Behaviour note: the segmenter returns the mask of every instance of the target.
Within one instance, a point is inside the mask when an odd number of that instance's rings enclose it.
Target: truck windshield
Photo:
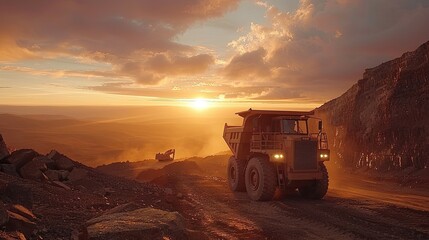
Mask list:
[[[283,119],[282,122],[282,133],[289,134],[301,134],[306,135],[308,134],[307,125],[307,121],[305,120],[285,119]]]

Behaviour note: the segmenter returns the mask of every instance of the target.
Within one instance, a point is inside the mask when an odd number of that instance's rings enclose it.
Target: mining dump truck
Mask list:
[[[277,187],[286,192],[298,190],[302,197],[313,199],[322,199],[327,192],[329,179],[327,169],[323,163],[330,160],[330,152],[326,133],[322,132],[322,121],[312,116],[315,112],[256,110],[250,109],[246,111],[235,113],[244,118],[242,126],[229,126],[225,123],[223,137],[234,155],[229,160],[227,169],[229,186],[232,191],[247,191],[248,196],[253,200],[260,201],[271,200]],[[309,132],[310,127],[317,129],[315,134]]]
[[[155,155],[155,159],[159,161],[173,161],[175,156],[175,149],[170,149],[165,152],[163,153],[158,153]]]

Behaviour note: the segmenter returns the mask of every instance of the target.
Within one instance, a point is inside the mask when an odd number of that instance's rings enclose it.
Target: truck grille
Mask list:
[[[295,141],[295,149],[294,170],[317,170],[317,141],[307,140],[303,140],[299,141]]]

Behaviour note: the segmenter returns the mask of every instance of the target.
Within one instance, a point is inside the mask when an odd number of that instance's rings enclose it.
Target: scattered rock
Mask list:
[[[26,179],[39,180],[37,181],[44,180],[43,171],[47,171],[47,167],[45,163],[42,159],[38,158],[34,159],[26,164],[20,168],[19,172],[22,177]]]
[[[20,215],[26,218],[31,221],[33,221],[37,220],[37,217],[27,208],[19,204],[15,204],[10,207],[9,206],[9,211]]]
[[[179,193],[175,196],[179,199],[183,199],[183,194],[181,193]]]
[[[92,219],[87,222],[87,231],[89,239],[109,239],[113,240],[134,239],[158,239],[169,238],[182,239],[186,238],[183,218],[178,212],[169,212],[152,208],[143,208],[132,211],[116,213],[105,215]]]
[[[0,226],[2,226],[8,222],[9,218],[9,216],[5,207],[2,201],[0,201]]]
[[[17,170],[18,170],[25,165],[31,161],[32,161],[32,159],[40,155],[32,149],[19,149],[21,150],[14,151],[10,156],[6,158],[6,162],[7,162],[14,165]]]
[[[56,168],[55,161],[51,159],[46,156],[38,156],[34,158],[33,161],[39,161],[45,163],[48,169],[54,169]]]
[[[104,193],[105,191],[104,196],[108,196],[116,192],[115,191],[113,188],[107,187],[105,188],[104,189]]]
[[[75,167],[77,168],[73,168],[73,169],[67,177],[69,181],[75,181],[80,180],[87,177],[88,175],[88,171],[84,169]]]
[[[60,174],[59,170],[54,170],[48,169],[48,170],[44,172],[46,176],[47,176],[49,180],[54,181],[58,181],[62,180],[60,178]]]
[[[9,240],[26,240],[27,238],[22,233],[17,231],[7,232],[0,231],[0,239]]]
[[[19,175],[16,170],[15,166],[12,164],[0,164],[1,168],[1,171],[9,175],[10,175],[14,176],[19,177]]]
[[[63,181],[67,180],[67,178],[70,172],[69,172],[66,170],[55,170],[49,169],[43,173],[49,178],[47,179],[54,181]]]
[[[22,205],[29,209],[32,209],[33,205],[33,195],[31,187],[29,186],[14,182],[9,182],[5,187],[1,189],[1,195],[5,197],[11,202]]]
[[[5,158],[9,156],[10,154],[8,149],[5,143],[1,134],[0,135],[0,161]]]
[[[53,150],[46,156],[49,158],[53,160],[54,160],[56,168],[60,170],[66,170],[70,171],[74,168],[74,164],[72,160],[66,156],[64,155],[63,155],[55,150]]]
[[[22,232],[25,236],[29,238],[32,234],[33,232],[36,228],[36,223],[19,214],[9,211],[8,212],[9,216],[9,220],[7,224],[6,223],[6,228],[9,230]]]
[[[52,181],[53,185],[55,185],[55,186],[63,188],[67,190],[71,190],[71,188],[65,184],[59,181]]]

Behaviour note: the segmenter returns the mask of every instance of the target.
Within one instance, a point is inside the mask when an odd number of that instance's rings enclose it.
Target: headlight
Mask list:
[[[328,154],[320,154],[320,158],[328,158]]]
[[[274,159],[283,159],[284,157],[284,155],[282,154],[274,154],[273,157],[274,155]]]

